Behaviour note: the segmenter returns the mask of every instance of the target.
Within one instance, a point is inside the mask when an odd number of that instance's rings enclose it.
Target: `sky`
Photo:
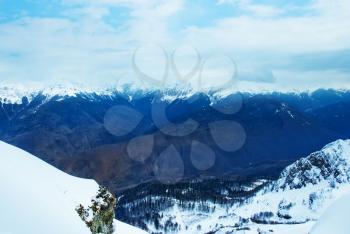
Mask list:
[[[350,0],[298,0],[294,1],[280,0],[0,0],[0,82],[70,82],[98,84],[140,84],[148,86],[183,85],[188,84],[208,88],[215,87],[220,88],[230,85],[240,88],[263,89],[267,88],[280,89],[310,89],[322,87],[337,88],[350,87]]]

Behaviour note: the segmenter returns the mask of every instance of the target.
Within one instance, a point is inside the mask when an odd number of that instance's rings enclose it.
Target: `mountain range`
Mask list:
[[[10,97],[4,95],[12,92],[2,92],[0,104],[0,139],[28,151],[52,165],[72,175],[94,179],[114,192],[118,193],[144,182],[159,180],[159,174],[155,169],[163,152],[179,155],[178,166],[180,179],[207,177],[216,177],[229,174],[246,175],[264,175],[277,176],[285,166],[335,140],[350,138],[350,126],[348,120],[350,116],[350,92],[339,90],[317,90],[310,92],[286,93],[272,92],[258,93],[238,92],[225,95],[210,92],[204,93],[182,91],[175,89],[161,91],[157,90],[146,91],[127,89],[120,91],[114,90],[99,92],[91,90],[67,89],[61,87],[58,91],[42,91],[18,92]],[[214,157],[212,165],[200,165],[191,156],[193,144],[198,144],[198,152],[212,152],[206,157]],[[130,145],[136,145],[140,148],[140,143],[147,146],[141,149],[149,154],[135,152],[142,160],[130,156]],[[183,123],[193,124],[194,130],[182,136],[176,135]],[[237,146],[226,140],[232,138],[241,142]],[[122,135],[118,134],[113,130],[129,130]],[[174,151],[168,150],[170,145]]]
[[[22,202],[26,207],[28,198],[39,207],[35,200],[42,192],[38,187],[25,197],[19,196],[22,192],[12,188],[25,188],[25,180],[42,187],[49,187],[58,193],[48,193],[43,200],[54,211],[45,225],[39,226],[41,209],[32,216],[39,221],[28,224],[34,230],[43,230],[68,211],[59,212],[49,197],[57,197],[71,214],[69,220],[61,219],[77,229],[78,234],[86,232],[84,222],[91,228],[91,207],[89,201],[103,202],[102,197],[108,200],[111,194],[99,189],[95,182],[81,179],[75,183],[69,176],[36,159],[33,155],[71,175],[95,180],[117,196],[116,218],[152,233],[313,233],[317,234],[332,229],[327,223],[340,223],[333,219],[335,209],[345,203],[350,189],[350,141],[350,133],[350,91],[329,89],[300,92],[197,92],[177,89],[155,90],[140,90],[131,88],[102,90],[64,86],[39,89],[13,86],[0,88],[0,139],[32,154],[32,155],[1,142],[1,152],[6,154],[2,164],[8,166],[2,173],[2,178],[12,178],[10,182],[2,180],[2,185],[8,193],[8,199],[2,199],[4,211],[14,215],[21,211],[17,206],[11,211],[10,203]],[[119,230],[133,228],[126,224],[119,222]],[[21,174],[33,170],[30,178]]]

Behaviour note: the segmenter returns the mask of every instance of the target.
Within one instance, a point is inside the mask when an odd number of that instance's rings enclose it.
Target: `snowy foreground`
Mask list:
[[[326,146],[321,150],[299,160],[288,167],[282,172],[280,178],[269,185],[243,203],[232,207],[221,207],[216,204],[210,204],[217,207],[211,214],[205,214],[191,210],[184,210],[177,205],[163,213],[165,219],[171,217],[183,226],[189,228],[176,233],[233,233],[258,233],[297,234],[327,234],[331,233],[344,234],[350,233],[350,223],[347,219],[350,211],[350,141],[339,140]],[[96,194],[99,187],[95,181],[73,177],[47,164],[34,156],[8,144],[0,142],[0,184],[1,188],[0,203],[0,234],[36,234],[40,233],[61,234],[77,234],[90,233],[89,229],[79,216],[75,209],[78,205],[89,206],[91,200]],[[118,221],[114,219],[115,233],[120,234],[145,234],[146,232]],[[150,231],[157,231],[150,225]]]
[[[314,226],[311,233],[321,234],[325,234],[336,233],[343,234],[350,233],[350,224],[349,220],[350,204],[350,193],[342,197],[329,207]]]
[[[74,208],[78,205],[88,206],[100,187],[95,181],[73,177],[55,168],[24,151],[0,141],[0,186],[1,190],[0,199],[0,234],[37,234],[41,233],[60,234],[78,234],[91,233],[89,229],[79,216]],[[115,233],[120,234],[145,234],[146,232],[118,221],[114,219]]]

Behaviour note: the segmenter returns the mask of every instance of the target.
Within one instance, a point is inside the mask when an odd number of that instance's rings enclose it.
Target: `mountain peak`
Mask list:
[[[283,90],[265,89],[259,90],[249,89],[245,89],[237,87],[229,87],[225,89],[215,90],[208,90],[196,89],[190,86],[183,86],[179,85],[162,87],[142,86],[135,84],[114,84],[104,85],[64,81],[65,82],[52,82],[42,83],[38,82],[14,83],[0,82],[0,102],[12,104],[21,104],[24,96],[30,101],[36,96],[40,94],[48,98],[57,97],[74,97],[80,94],[87,94],[110,95],[116,92],[125,93],[129,93],[132,95],[142,94],[156,92],[162,94],[162,98],[166,100],[173,100],[179,98],[187,98],[199,93],[204,93],[214,99],[224,98],[234,93],[245,93],[253,95],[264,94],[277,94],[304,95],[312,95],[323,90],[331,90],[338,94],[350,91],[349,90],[343,89],[325,89],[303,90]]]
[[[331,156],[337,155],[341,155],[343,159],[348,160],[346,161],[350,162],[350,140],[344,140],[341,139],[337,140],[328,144],[321,149],[326,155]]]
[[[274,185],[274,189],[298,189],[309,184],[317,184],[323,181],[327,182],[332,186],[350,181],[350,140],[338,140],[328,144],[319,151],[315,152],[304,158],[302,158],[289,166],[282,172],[280,177]]]

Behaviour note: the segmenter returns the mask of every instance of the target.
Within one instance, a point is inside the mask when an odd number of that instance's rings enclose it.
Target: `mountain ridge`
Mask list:
[[[131,98],[130,95],[115,93],[111,96],[76,96],[62,98],[57,96],[49,100],[43,95],[36,96],[31,101],[27,100],[22,104],[8,104],[1,102],[0,111],[0,139],[24,149],[55,166],[73,175],[95,179],[115,192],[151,180],[155,180],[154,166],[159,156],[168,146],[173,145],[180,154],[184,169],[183,179],[204,175],[213,176],[236,173],[245,173],[259,171],[264,175],[264,170],[275,174],[290,162],[317,150],[326,144],[337,139],[350,138],[350,128],[348,120],[350,116],[350,92],[339,92],[332,90],[317,90],[312,95],[304,94],[298,95],[277,93],[269,94],[233,94],[219,98],[213,103],[208,95],[200,94],[184,99],[177,99],[171,102],[162,98],[164,93],[139,93]],[[197,170],[190,156],[193,141],[202,143],[214,151],[215,163],[205,170]],[[131,143],[138,139],[154,144],[150,155],[140,162],[129,156]],[[191,120],[197,126],[192,133],[183,137],[171,136],[164,129],[177,130],[174,126],[187,122]],[[231,140],[241,136],[240,144],[232,153],[222,148],[230,145],[219,144],[224,136]],[[220,134],[213,135],[213,126],[221,127]],[[240,129],[240,134],[233,136],[229,129]],[[119,136],[119,129],[131,131]],[[121,118],[127,109],[128,118]],[[154,113],[160,113],[164,115],[154,117]],[[146,136],[154,140],[149,142]],[[271,168],[269,162],[275,162]],[[127,119],[132,122],[123,122]],[[125,123],[119,126],[118,122]]]
[[[326,145],[319,151],[317,151],[304,158],[298,160],[283,170],[279,179],[274,186],[283,189],[295,189],[307,186],[309,184],[316,184],[326,180],[331,186],[335,186],[340,183],[346,183],[350,181],[350,140],[337,140]]]
[[[159,87],[138,87],[127,84],[114,86],[111,85],[107,86],[88,85],[80,83],[54,83],[50,84],[32,83],[27,84],[7,83],[2,82],[0,85],[0,101],[9,104],[23,104],[23,98],[26,98],[29,102],[34,98],[39,95],[45,96],[49,100],[53,98],[59,99],[63,98],[80,96],[88,98],[92,98],[98,96],[112,97],[117,94],[124,95],[129,98],[140,95],[146,95],[152,93],[157,93],[162,96],[163,96],[164,100],[172,101],[178,99],[187,99],[192,96],[202,93],[209,96],[213,102],[217,99],[224,98],[229,95],[236,93],[255,95],[264,94],[274,94],[305,95],[311,96],[315,93],[322,90],[331,90],[335,92],[342,93],[349,92],[350,89],[338,88],[319,88],[295,90],[295,89],[278,90],[270,89],[255,90],[249,89],[230,88],[219,90],[197,90],[190,87],[179,86]]]

